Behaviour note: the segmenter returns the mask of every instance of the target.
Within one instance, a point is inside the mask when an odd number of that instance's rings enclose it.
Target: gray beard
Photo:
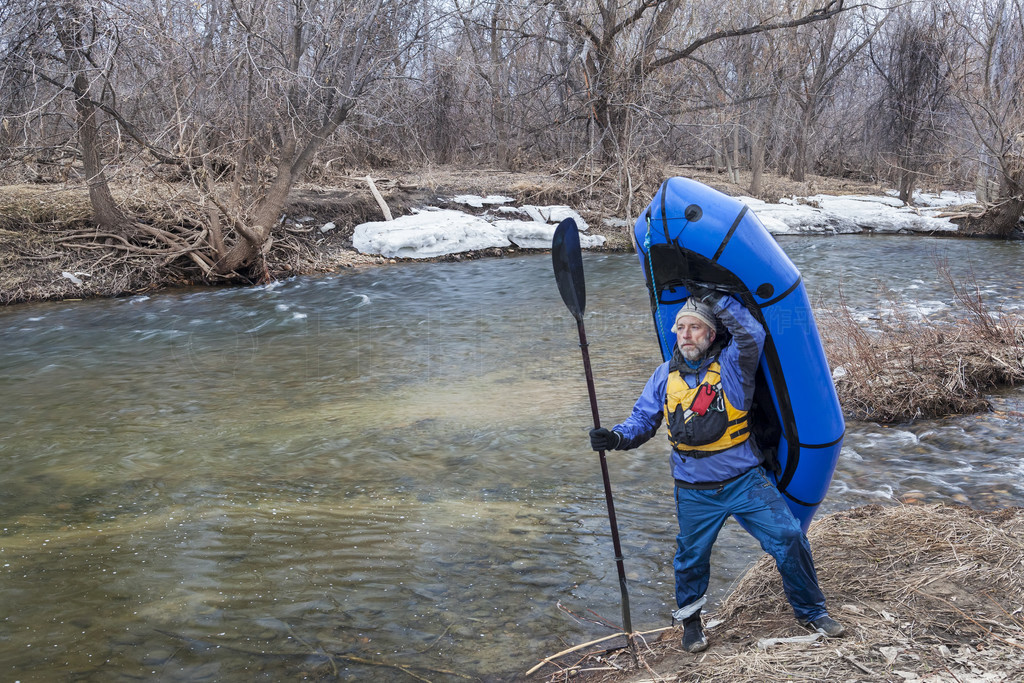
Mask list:
[[[692,349],[687,349],[682,351],[682,354],[685,359],[690,362],[695,362],[701,359],[704,354],[697,347]]]
[[[686,348],[688,349],[679,348],[685,360],[691,362],[695,362],[702,359],[710,346],[710,342],[704,345],[698,345],[693,348]]]

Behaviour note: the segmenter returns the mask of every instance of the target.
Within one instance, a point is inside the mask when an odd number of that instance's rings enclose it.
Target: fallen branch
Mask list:
[[[390,210],[376,186],[371,176],[366,176],[365,180],[366,180],[375,199],[383,212],[385,220],[392,222],[393,218]]]
[[[551,663],[555,660],[561,657],[591,646],[622,636],[629,639],[631,635],[620,631],[611,635],[577,645],[550,656],[546,658],[529,670],[524,674],[528,676],[534,673],[545,665]],[[648,631],[638,632],[634,632],[631,636],[642,636],[665,631],[670,630],[675,627],[664,627],[662,628]]]

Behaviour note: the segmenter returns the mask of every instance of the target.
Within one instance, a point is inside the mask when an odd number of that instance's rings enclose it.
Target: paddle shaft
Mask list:
[[[600,427],[600,423],[595,388],[583,318],[586,300],[584,275],[578,229],[573,218],[566,218],[556,228],[552,241],[552,258],[555,277],[561,298],[576,320],[595,429]],[[633,635],[624,566],[605,453],[602,449],[599,454],[609,520],[620,586],[623,627],[630,650],[637,658],[636,644]]]
[[[632,646],[632,629],[629,602],[624,565],[624,559],[621,549],[613,498],[605,451],[601,450],[599,455],[608,514],[621,594],[621,603],[623,623],[623,629],[629,638]],[[576,319],[579,338],[593,419],[594,427],[600,429],[600,421],[595,387],[589,354],[588,343],[582,316]]]

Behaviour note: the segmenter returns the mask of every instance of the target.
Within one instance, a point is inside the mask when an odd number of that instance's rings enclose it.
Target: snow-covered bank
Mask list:
[[[497,196],[480,197],[469,195],[461,195],[451,200],[471,207],[498,206],[480,215],[473,215],[459,211],[428,208],[391,221],[363,223],[354,229],[353,246],[362,253],[405,258],[430,258],[469,251],[516,246],[522,249],[549,249],[556,225],[566,218],[573,218],[579,228],[581,245],[585,248],[601,246],[606,242],[604,236],[584,234],[589,226],[578,213],[567,206],[505,206],[512,198]]]
[[[581,245],[585,248],[604,246],[605,236],[585,234],[589,227],[580,215],[569,206],[511,206],[512,198],[496,195],[484,197],[461,195],[451,198],[452,202],[479,209],[487,207],[482,214],[475,215],[452,209],[426,208],[391,221],[365,223],[354,228],[353,245],[360,253],[403,258],[432,258],[449,254],[513,246],[523,249],[549,249],[555,227],[562,220],[571,216],[581,231]],[[904,205],[891,194],[876,196],[861,195],[793,197],[771,204],[749,197],[738,197],[753,211],[772,234],[852,234],[866,231],[884,233],[955,233],[958,227],[947,218],[938,215],[951,206],[974,203],[974,193],[944,192],[940,194],[916,193],[913,207]]]
[[[771,204],[749,197],[738,198],[751,208],[772,234],[848,234],[868,231],[882,233],[955,233],[958,228],[952,221],[939,215],[950,206],[973,203],[975,198],[973,193],[960,193],[944,192],[939,195],[915,193],[914,206],[907,206],[890,194],[882,196],[856,195],[837,196],[820,194],[808,197],[795,197],[784,199],[780,204]]]

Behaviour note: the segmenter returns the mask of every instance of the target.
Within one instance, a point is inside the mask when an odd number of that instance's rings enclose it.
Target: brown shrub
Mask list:
[[[939,270],[953,289],[956,319],[952,322],[910,321],[901,312],[907,308],[898,301],[890,302],[889,312],[879,314],[873,320],[876,329],[868,330],[855,320],[844,300],[835,310],[819,316],[819,327],[844,413],[850,418],[883,422],[898,422],[982,411],[990,408],[984,394],[1003,386],[1012,385],[1024,380],[1024,321],[1020,316],[988,310],[973,279],[958,283],[953,279],[946,264],[939,261]]]

